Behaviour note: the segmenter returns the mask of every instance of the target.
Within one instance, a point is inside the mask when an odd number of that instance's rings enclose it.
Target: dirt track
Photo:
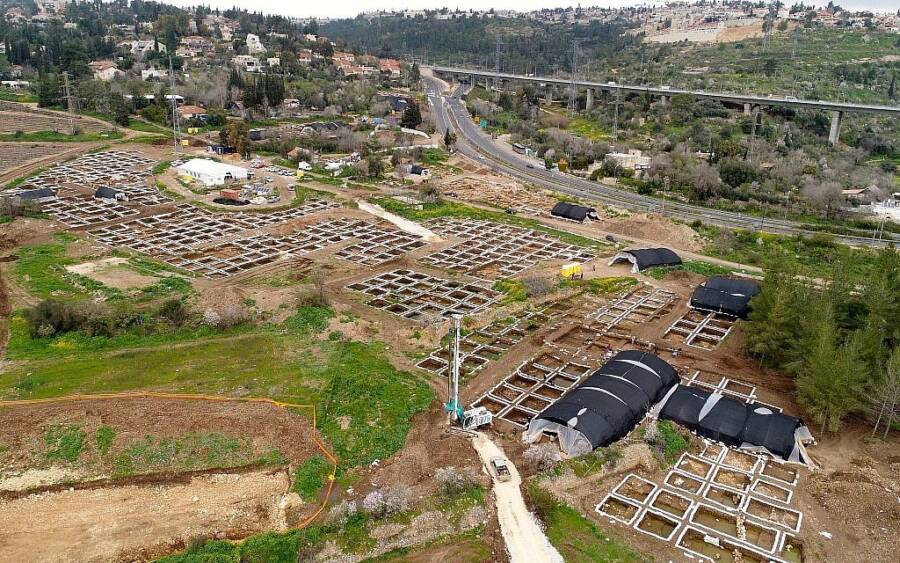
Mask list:
[[[183,547],[196,537],[242,538],[256,531],[281,529],[283,517],[277,503],[289,484],[286,472],[280,471],[275,473],[217,474],[194,478],[189,484],[165,485],[148,487],[130,486],[107,489],[67,491],[35,495],[0,504],[0,548],[4,560],[20,562],[43,561],[145,561]]]

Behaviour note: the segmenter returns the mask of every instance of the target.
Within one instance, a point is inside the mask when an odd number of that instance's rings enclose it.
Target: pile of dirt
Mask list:
[[[24,218],[16,218],[14,221],[4,224],[2,229],[0,229],[0,253],[5,253],[19,246],[38,244],[50,240],[55,229],[51,221],[42,219]]]
[[[703,239],[687,225],[676,223],[662,216],[651,214],[633,214],[626,217],[620,217],[602,220],[602,225],[605,230],[628,237],[639,239],[651,240],[673,248],[695,252],[703,249]]]

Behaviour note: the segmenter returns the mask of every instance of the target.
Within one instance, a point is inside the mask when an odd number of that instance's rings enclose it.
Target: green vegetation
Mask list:
[[[614,464],[622,457],[622,451],[617,447],[612,446],[604,448],[599,448],[591,452],[578,457],[567,459],[560,462],[555,465],[552,470],[554,475],[561,475],[570,468],[576,476],[580,478],[584,478],[597,473],[604,469],[607,465]]]
[[[326,483],[328,478],[331,473],[331,465],[322,455],[316,455],[309,459],[296,469],[293,478],[292,491],[298,494],[305,502],[309,502],[313,501],[318,493]]]
[[[732,269],[706,262],[694,261],[686,260],[681,265],[673,266],[657,266],[646,269],[645,274],[655,279],[660,280],[664,279],[669,272],[676,271],[685,271],[708,277],[708,276],[725,275],[732,273]]]
[[[607,139],[610,137],[609,133],[600,126],[595,120],[591,120],[583,117],[574,117],[569,123],[567,129],[576,135],[593,141]]]
[[[492,549],[482,540],[483,529],[478,528],[463,534],[446,536],[426,544],[413,547],[405,547],[394,550],[377,557],[365,560],[373,563],[390,561],[395,562],[406,562],[427,561],[436,559],[434,553],[439,553],[443,561],[464,561],[468,563],[487,563],[494,560]]]
[[[585,279],[578,280],[564,279],[559,282],[562,288],[575,288],[596,295],[610,295],[618,293],[627,289],[638,283],[637,279],[632,277],[603,277],[599,278]]]
[[[95,442],[97,450],[101,456],[105,456],[109,451],[118,432],[113,428],[106,425],[102,425],[96,430]]]
[[[490,211],[477,208],[456,202],[443,201],[438,203],[424,203],[422,209],[418,209],[390,198],[372,198],[372,202],[377,204],[388,211],[414,221],[421,222],[440,217],[449,217],[477,219],[499,222],[532,229],[552,235],[567,243],[604,250],[608,249],[608,244],[602,241],[547,227],[535,220],[517,216],[497,211]]]
[[[54,236],[54,242],[18,248],[19,259],[14,263],[13,271],[19,283],[25,287],[33,296],[41,298],[72,299],[89,297],[95,292],[102,292],[109,298],[120,297],[121,293],[89,278],[66,271],[65,266],[75,263],[74,259],[66,257],[66,249],[68,244],[76,239],[68,233],[59,233]]]
[[[0,134],[0,142],[92,142],[104,140],[112,140],[124,138],[122,134],[116,131],[111,131],[91,133],[82,133],[73,135],[52,131],[38,131],[36,132],[23,133],[19,132],[15,133]]]
[[[745,329],[745,350],[764,364],[787,371],[795,377],[798,402],[820,426],[821,432],[838,430],[844,418],[853,413],[889,412],[892,399],[900,390],[900,350],[897,346],[900,315],[896,297],[900,291],[900,255],[892,248],[887,248],[870,254],[864,268],[853,260],[854,255],[839,254],[828,270],[822,265],[815,270],[820,279],[810,279],[807,269],[790,259],[775,257],[766,272],[760,294],[751,301],[751,322]]]
[[[262,455],[256,454],[251,440],[247,438],[230,437],[216,432],[210,433],[189,433],[176,438],[160,438],[149,435],[131,441],[115,457],[115,475],[119,477],[161,471],[181,472],[215,468],[223,468],[238,467],[253,464],[283,463],[283,456],[279,453],[267,452]]]
[[[58,424],[49,426],[46,430],[44,436],[44,442],[46,449],[45,456],[48,461],[58,461],[73,463],[78,459],[84,449],[85,445],[86,434],[78,424]]]
[[[164,136],[171,136],[172,132],[168,127],[136,119],[130,119],[127,125],[127,128],[137,132],[160,134]]]
[[[656,422],[653,431],[645,427],[642,431],[642,436],[651,447],[663,467],[668,467],[674,464],[684,451],[685,452],[689,447],[689,443],[677,426],[669,420]]]
[[[0,89],[0,100],[22,103],[35,103],[39,100],[34,95],[30,94],[13,92],[5,89]]]
[[[429,166],[433,166],[444,163],[448,160],[449,156],[445,150],[437,148],[424,149],[421,159],[423,164]]]
[[[282,324],[240,325],[224,331],[203,325],[144,335],[137,326],[114,336],[87,336],[77,331],[47,338],[31,338],[23,316],[15,314],[10,323],[11,336],[6,358],[18,358],[17,366],[0,374],[0,397],[40,398],[79,393],[118,392],[139,389],[154,389],[173,392],[227,394],[240,390],[285,401],[319,406],[320,429],[333,447],[343,469],[388,457],[404,444],[412,416],[429,405],[434,393],[424,381],[410,373],[398,371],[389,363],[383,344],[315,338],[326,326],[334,312],[322,307],[304,307]],[[161,445],[145,445],[150,459]],[[143,454],[135,450],[139,463]]]
[[[159,175],[163,173],[169,169],[172,164],[172,160],[167,160],[156,163],[151,170],[152,175]]]
[[[568,563],[594,563],[599,561],[638,562],[651,560],[636,552],[621,540],[606,535],[592,522],[583,516],[575,509],[555,499],[549,492],[542,488],[537,480],[532,480],[528,487],[528,496],[545,526],[545,533],[550,541]]]
[[[523,302],[527,300],[527,293],[523,281],[518,279],[498,279],[493,285],[492,289],[505,295],[501,300],[501,304],[504,305],[516,302]]]

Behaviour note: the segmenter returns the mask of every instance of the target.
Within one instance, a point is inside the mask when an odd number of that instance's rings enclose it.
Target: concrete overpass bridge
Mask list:
[[[845,113],[864,113],[885,115],[900,119],[900,106],[876,105],[801,99],[790,96],[773,96],[677,89],[664,86],[633,85],[576,80],[574,84],[577,91],[586,91],[586,109],[593,108],[595,94],[617,93],[647,95],[659,98],[665,104],[673,95],[688,94],[700,99],[710,99],[733,105],[743,106],[745,113],[749,114],[761,107],[783,107],[831,112],[831,125],[829,135],[829,144],[836,144],[839,138],[841,121]],[[504,88],[517,84],[530,84],[547,91],[551,100],[553,91],[562,88],[572,89],[572,79],[502,73],[456,67],[432,66],[432,70],[438,77],[472,85],[483,83],[486,88]]]

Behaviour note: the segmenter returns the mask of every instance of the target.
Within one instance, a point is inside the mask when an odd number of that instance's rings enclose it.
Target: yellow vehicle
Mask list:
[[[583,279],[584,276],[582,264],[578,263],[571,263],[561,266],[560,274],[563,279],[575,280],[573,279]]]

